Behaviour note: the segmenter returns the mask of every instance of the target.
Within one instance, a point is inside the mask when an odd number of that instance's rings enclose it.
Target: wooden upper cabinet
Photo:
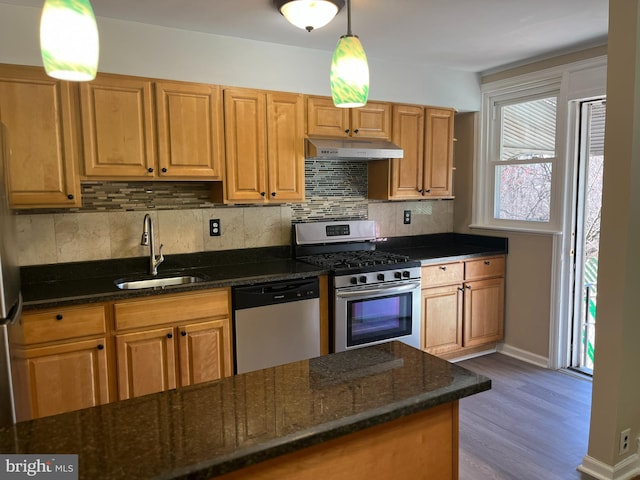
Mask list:
[[[76,207],[81,205],[81,193],[77,169],[80,146],[78,119],[76,114],[77,100],[71,83],[59,81],[47,76],[42,68],[7,65],[0,65],[0,121],[2,129],[0,140],[4,142],[4,148],[0,144],[0,153],[4,152],[8,166],[7,179],[9,200],[12,208],[25,208]]]
[[[423,197],[421,193],[424,165],[424,107],[408,105],[393,105],[393,142],[402,148],[405,156],[401,159],[382,160],[369,162],[369,198],[384,199],[418,199]]]
[[[393,124],[393,141],[403,148],[405,156],[401,159],[383,160],[369,162],[369,198],[380,199],[399,199],[452,198],[452,190],[454,109],[404,105],[394,105]]]
[[[102,74],[93,81],[80,85],[84,146],[84,173],[87,177],[114,178],[178,179],[183,180],[197,179],[218,180],[222,179],[223,137],[223,125],[220,88],[213,85],[166,81],[155,82],[144,78]]]
[[[297,94],[266,92],[248,89],[226,89],[224,95],[226,161],[225,200],[231,202],[278,202],[304,200],[304,108],[302,96]]]
[[[174,82],[155,82],[158,141],[159,176],[182,177],[208,177],[212,179],[221,179],[224,150],[223,143],[223,120],[221,100],[221,90],[218,86],[201,84]]]
[[[267,94],[267,136],[268,158],[268,180],[270,200],[279,201],[295,201],[304,199],[304,111],[303,96],[276,92]]]
[[[454,128],[454,110],[427,107],[425,111],[425,145],[424,196],[446,197],[452,195],[453,150]]]
[[[147,79],[103,74],[97,76],[95,80],[80,85],[84,148],[84,172],[86,176],[113,177],[153,177],[155,162],[154,123],[151,81]]]
[[[267,155],[266,118],[266,98],[263,92],[246,89],[230,89],[224,91],[225,142],[226,150],[226,199],[230,201],[261,201],[266,198],[266,167]]]
[[[342,138],[353,137],[369,139],[391,139],[391,104],[383,102],[369,101],[364,107],[352,108],[340,108],[335,106],[331,97],[306,96],[307,116],[307,135],[311,137],[329,137]]]

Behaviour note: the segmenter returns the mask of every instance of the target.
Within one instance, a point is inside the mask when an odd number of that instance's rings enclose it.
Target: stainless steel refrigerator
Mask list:
[[[3,127],[0,123],[0,426],[11,424],[15,422],[15,413],[11,374],[11,365],[7,331],[7,325],[18,321],[22,310],[22,298],[20,292],[20,281],[15,224],[15,216],[9,207],[6,175],[6,167],[8,160],[8,152]]]

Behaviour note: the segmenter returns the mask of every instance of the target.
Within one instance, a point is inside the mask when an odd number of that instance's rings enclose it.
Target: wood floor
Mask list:
[[[592,382],[564,373],[537,367],[501,354],[496,353],[457,363],[461,366],[492,378],[492,390],[460,400],[460,465],[459,480],[591,480],[590,476],[580,473],[576,469],[587,451]]]

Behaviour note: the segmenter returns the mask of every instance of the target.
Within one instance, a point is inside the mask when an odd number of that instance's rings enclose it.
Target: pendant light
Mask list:
[[[360,107],[366,105],[369,91],[369,70],[366,55],[358,36],[351,34],[351,0],[346,0],[347,6],[347,34],[340,38],[333,55],[330,74],[330,84],[333,101],[335,106],[345,108]]]
[[[52,77],[64,80],[79,81],[89,81],[95,78],[97,70],[99,54],[99,41],[96,20],[89,0],[46,0],[42,12],[40,24],[40,39],[41,53],[46,73]]]
[[[273,0],[274,5],[289,22],[299,28],[305,29],[309,32],[315,29],[323,27],[331,21],[344,5],[344,0]]]

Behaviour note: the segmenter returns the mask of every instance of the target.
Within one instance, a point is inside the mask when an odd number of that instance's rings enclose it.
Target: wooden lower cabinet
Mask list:
[[[109,389],[106,351],[104,347],[106,341],[104,337],[99,339],[85,340],[44,347],[34,348],[18,351],[13,363],[14,375],[19,381],[16,391],[16,417],[18,421],[32,419],[98,405],[109,402]]]
[[[176,388],[175,343],[172,326],[167,328],[148,330],[132,333],[120,334],[116,335],[118,394],[120,400]]]
[[[357,479],[378,480],[399,479],[458,480],[458,402],[455,401],[378,425],[268,460],[256,464],[216,478],[220,480],[265,480],[269,479],[290,480],[314,480],[319,479],[348,480]]]
[[[216,379],[232,375],[233,370],[229,290],[224,288],[209,291],[180,294],[120,302],[114,305],[116,330],[116,357],[119,399],[125,399]]]
[[[502,340],[504,328],[504,288],[505,256],[481,258],[462,262],[455,262],[424,266],[422,272],[422,337],[421,348],[428,353],[451,358],[480,349],[495,346],[496,342]]]
[[[108,363],[109,340],[106,334],[106,323],[107,313],[104,304],[48,309],[24,313],[18,324],[9,327],[9,338],[11,346],[13,383],[17,421],[23,421],[107,403],[111,400],[112,393]]]

